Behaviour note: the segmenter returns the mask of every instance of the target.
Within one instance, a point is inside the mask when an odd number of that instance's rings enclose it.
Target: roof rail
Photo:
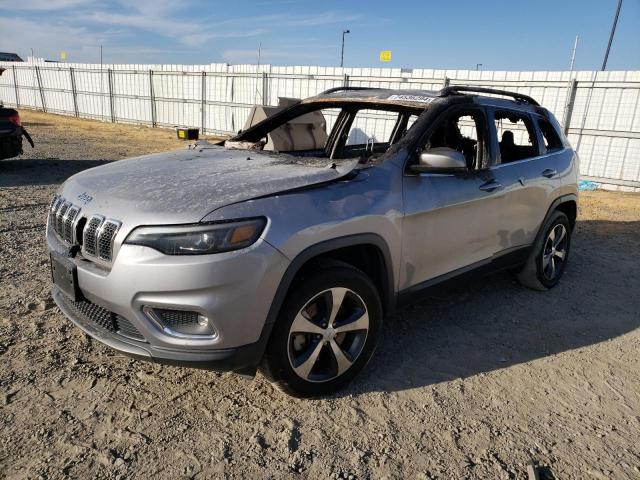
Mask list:
[[[341,91],[346,91],[369,90],[380,90],[380,88],[372,87],[350,86],[339,86],[341,87],[337,87],[331,88],[320,93],[319,95],[325,95],[336,92]]]
[[[496,89],[482,87],[464,86],[450,86],[444,88],[439,91],[438,96],[442,97],[457,93],[463,92],[486,93],[507,96],[512,97],[517,101],[532,105],[539,106],[539,103],[529,96],[519,93]]]

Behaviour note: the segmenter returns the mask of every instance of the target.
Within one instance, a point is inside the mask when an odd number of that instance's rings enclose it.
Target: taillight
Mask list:
[[[8,117],[8,121],[18,126],[21,126],[21,121],[20,117],[18,113],[11,115]]]

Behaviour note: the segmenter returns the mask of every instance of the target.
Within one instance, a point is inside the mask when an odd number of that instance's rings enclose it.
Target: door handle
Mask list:
[[[545,169],[542,173],[543,176],[547,178],[551,178],[557,175],[557,171],[554,169]]]
[[[493,180],[491,181],[483,184],[478,188],[481,190],[487,192],[492,192],[503,188],[503,186],[499,183]]]

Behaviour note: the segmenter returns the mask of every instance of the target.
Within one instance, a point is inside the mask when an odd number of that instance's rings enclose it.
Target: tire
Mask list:
[[[517,275],[518,281],[523,285],[534,290],[545,291],[556,286],[564,272],[569,257],[572,229],[568,218],[563,212],[554,211],[544,224],[537,238],[532,251],[524,267]]]
[[[343,262],[332,262],[304,277],[287,295],[275,325],[260,368],[261,372],[282,391],[293,396],[303,398],[329,395],[339,390],[352,380],[368,363],[377,345],[382,325],[382,307],[378,292],[369,277],[359,270]],[[332,308],[335,299],[340,300],[340,307],[334,312]]]

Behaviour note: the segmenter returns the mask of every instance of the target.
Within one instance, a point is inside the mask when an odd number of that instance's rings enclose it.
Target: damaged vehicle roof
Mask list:
[[[300,103],[311,103],[331,101],[398,105],[416,108],[425,108],[431,103],[439,97],[439,92],[424,90],[392,89],[386,89],[358,87],[338,87],[335,89],[331,89],[324,92],[319,95],[305,99]]]

